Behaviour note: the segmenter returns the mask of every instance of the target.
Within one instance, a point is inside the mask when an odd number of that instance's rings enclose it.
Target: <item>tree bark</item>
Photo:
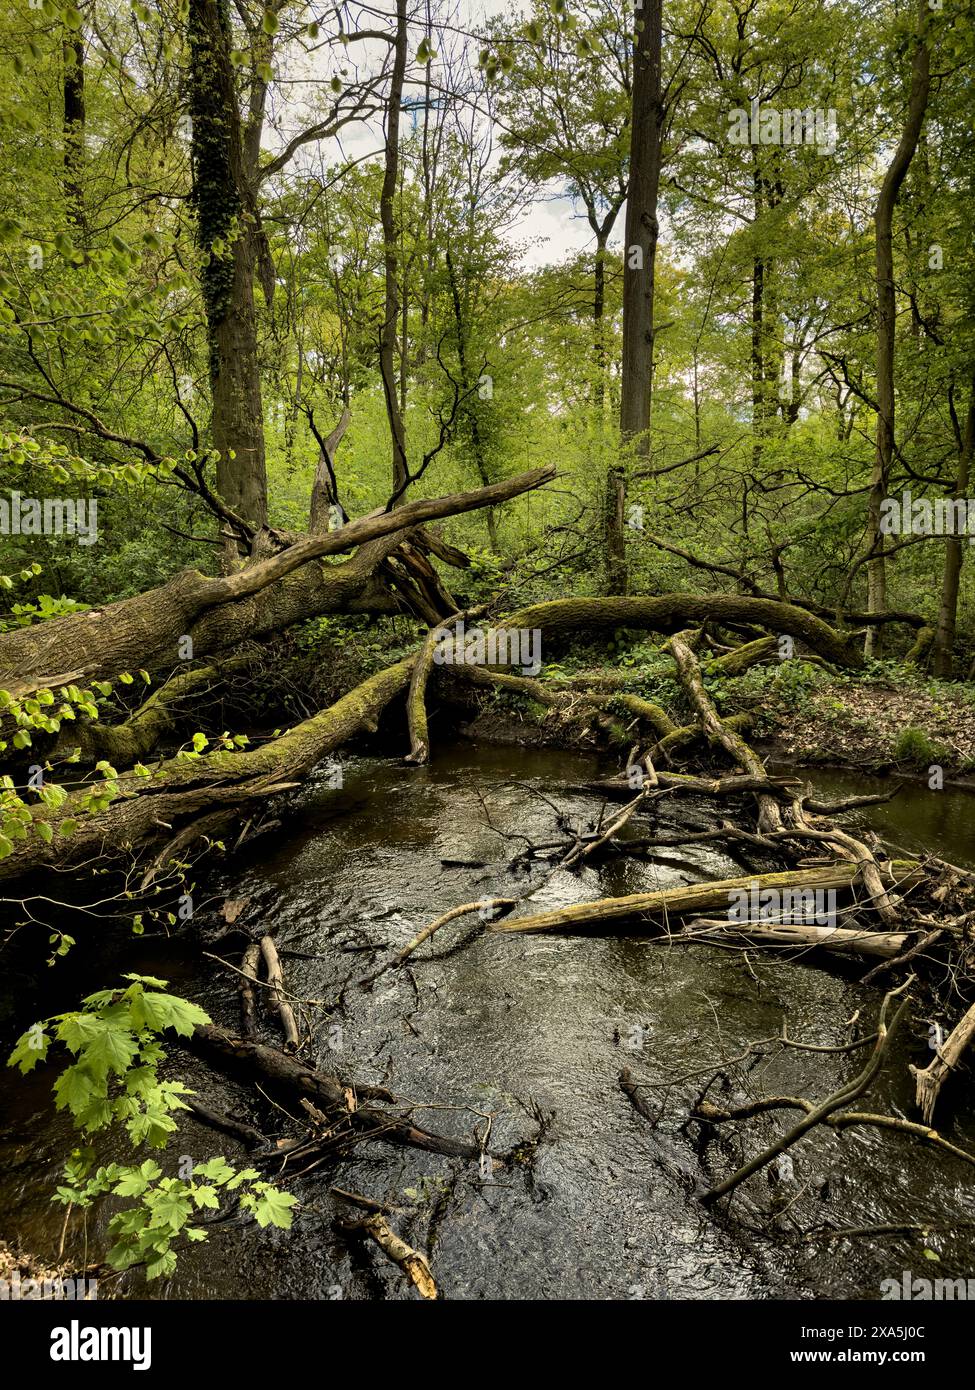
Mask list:
[[[966,538],[954,532],[947,537],[941,596],[937,627],[934,637],[934,653],[933,672],[936,677],[950,679],[952,674],[960,581]],[[968,491],[973,454],[975,450],[975,381],[972,382],[972,391],[959,458],[955,487],[952,495],[953,499],[966,499]]]
[[[928,102],[930,83],[930,57],[926,39],[928,0],[919,0],[919,19],[912,69],[911,88],[905,125],[896,152],[886,172],[874,212],[877,308],[876,389],[878,410],[876,444],[868,502],[867,544],[868,550],[868,612],[883,611],[887,606],[887,573],[880,513],[888,488],[895,447],[895,390],[894,377],[896,314],[892,227],[897,197],[916,151]],[[865,637],[865,653],[869,658],[880,653],[880,628],[870,626]]]
[[[631,440],[636,453],[648,457],[653,346],[654,270],[658,233],[657,206],[664,113],[661,89],[662,0],[651,0],[636,15],[630,157],[625,233],[623,299],[623,341],[620,427],[624,440]]]
[[[63,62],[63,85],[64,193],[67,219],[84,241],[87,237],[87,225],[82,182],[85,154],[85,59],[84,38],[81,33],[72,34],[68,30],[62,44]]]
[[[464,321],[457,275],[449,245],[444,256],[450,287],[455,323],[461,388],[466,397],[470,391],[471,387],[468,364],[467,328]],[[480,429],[475,406],[471,405],[468,412],[470,422],[472,450],[478,477],[485,486],[489,481]],[[490,550],[499,554],[499,541],[495,513],[491,507],[485,510]]]
[[[257,250],[257,232],[243,165],[241,124],[230,57],[231,39],[227,0],[189,0],[189,76],[193,171],[191,201],[196,214],[196,239],[205,259],[200,275],[208,330],[212,446],[217,452],[216,491],[232,510],[259,530],[267,521],[267,490],[262,395],[258,358],[253,281]]]
[[[652,0],[636,14],[630,156],[625,227],[620,431],[622,444],[641,458],[648,458],[654,341],[653,321],[655,260],[659,229],[657,211],[664,113],[661,90],[662,0]],[[625,548],[626,471],[622,460],[608,469],[605,504],[606,583],[610,593],[626,594],[628,583]]]
[[[395,359],[399,310],[399,236],[394,209],[399,167],[399,138],[402,97],[407,56],[407,0],[397,0],[396,12],[397,20],[396,35],[393,51],[393,65],[387,107],[384,174],[380,202],[380,213],[384,247],[385,305],[380,344],[380,367],[387,412],[392,438],[392,476],[394,493],[398,495],[407,484],[408,472],[405,442],[405,427],[395,377]],[[401,367],[405,377],[405,361]]]

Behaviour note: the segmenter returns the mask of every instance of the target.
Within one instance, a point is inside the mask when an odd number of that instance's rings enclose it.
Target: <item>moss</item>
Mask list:
[[[902,729],[894,741],[893,756],[896,761],[914,764],[928,764],[944,762],[947,750],[933,741],[922,730],[912,725]]]
[[[244,211],[237,176],[240,160],[240,131],[235,88],[230,59],[230,24],[227,0],[191,0],[188,31],[191,58],[190,105],[192,120],[193,183],[190,198],[196,217],[196,240],[206,259],[201,272],[202,291],[211,332],[225,316],[231,303],[235,270],[232,247]]]

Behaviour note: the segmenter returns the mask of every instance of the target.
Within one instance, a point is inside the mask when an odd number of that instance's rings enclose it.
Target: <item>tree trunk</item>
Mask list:
[[[625,233],[623,299],[623,341],[620,426],[624,440],[632,440],[636,453],[648,457],[653,348],[654,269],[658,234],[657,208],[664,112],[661,95],[662,0],[652,0],[638,13],[634,65],[630,158]]]
[[[892,231],[894,207],[916,150],[928,102],[930,83],[930,57],[926,39],[928,0],[919,0],[919,20],[907,116],[900,141],[884,178],[874,213],[876,252],[877,334],[877,430],[875,455],[868,502],[867,539],[868,555],[868,612],[883,611],[887,606],[884,536],[881,530],[881,507],[886,496],[895,449],[895,406],[894,373],[896,314]],[[869,657],[879,654],[881,629],[870,627],[865,637],[865,654]]]
[[[82,183],[84,160],[85,126],[84,37],[80,34],[66,36],[62,43],[63,61],[63,87],[64,193],[67,219],[84,241],[88,237]]]
[[[938,622],[934,642],[933,672],[936,677],[950,679],[952,672],[960,579],[966,541],[961,534],[954,533],[947,536],[942,588]],[[971,398],[960,453],[955,487],[952,496],[956,499],[965,499],[968,491],[972,460],[975,449],[975,381],[973,381]]]
[[[752,290],[751,340],[752,407],[752,464],[756,477],[761,461],[766,412],[764,354],[764,302],[765,264],[762,258],[756,257],[753,262]],[[756,218],[758,215],[758,204],[756,200]]]
[[[399,275],[398,233],[394,208],[399,166],[399,132],[408,38],[406,0],[397,0],[397,24],[392,73],[387,106],[384,177],[381,191],[380,212],[384,246],[385,292],[384,318],[380,342],[380,367],[387,412],[392,438],[392,476],[394,493],[399,494],[407,485],[408,473],[405,443],[405,428],[395,377],[395,359],[399,314]]]
[[[257,249],[257,230],[243,170],[241,126],[230,55],[230,23],[226,0],[190,0],[188,32],[191,56],[189,82],[192,122],[193,183],[190,196],[197,218],[196,237],[205,259],[200,275],[208,328],[210,385],[212,401],[211,440],[218,453],[216,476],[218,494],[233,511],[259,529],[267,521],[267,491],[262,398],[258,359],[253,280]]]
[[[467,335],[456,272],[449,245],[445,254],[445,258],[455,322],[461,387],[465,396],[470,392],[471,386],[468,366]],[[478,477],[485,486],[489,481],[482,440],[475,407],[471,404],[469,411],[472,450]],[[493,508],[486,508],[486,519],[490,548],[494,554],[500,553],[496,518]]]
[[[657,209],[664,113],[661,92],[662,0],[651,0],[637,13],[635,43],[630,155],[624,249],[623,326],[620,429],[623,446],[648,459],[653,360],[654,271],[658,232]],[[625,538],[626,474],[622,461],[608,470],[605,506],[605,538],[607,582],[610,593],[627,593]]]
[[[606,353],[604,320],[605,310],[605,264],[607,233],[601,230],[597,234],[597,244],[594,269],[593,319],[593,374],[592,405],[595,412],[601,413],[606,405]]]

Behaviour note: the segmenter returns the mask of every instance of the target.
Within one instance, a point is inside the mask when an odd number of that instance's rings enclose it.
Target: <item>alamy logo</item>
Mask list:
[[[458,620],[453,629],[441,627],[434,632],[437,643],[432,657],[437,665],[467,665],[512,666],[520,668],[524,675],[537,675],[541,669],[541,629],[491,629],[485,631],[479,628],[466,629],[462,620]]]
[[[753,98],[748,109],[735,107],[729,114],[728,141],[734,145],[749,145],[814,146],[820,155],[832,155],[837,147],[837,113],[835,109],[812,108],[779,110],[769,106],[762,106],[759,98]]]
[[[910,490],[905,490],[900,497],[886,497],[881,504],[879,522],[880,532],[885,535],[913,534],[918,535],[968,535],[969,544],[975,544],[975,500],[968,498],[938,498],[932,501],[926,498],[914,498]]]
[[[30,1277],[22,1278],[20,1271],[15,1268],[8,1277],[0,1278],[0,1301],[19,1301],[46,1300],[89,1301],[97,1299],[97,1279],[49,1277],[41,1279]]]
[[[0,534],[12,536],[55,535],[74,535],[80,545],[92,545],[98,540],[97,513],[97,500],[54,498],[41,499],[26,497],[14,490],[6,497],[0,496]]]
[[[964,1301],[975,1300],[975,1279],[969,1278],[946,1279],[942,1278],[933,1280],[913,1276],[911,1271],[904,1270],[900,1279],[888,1278],[881,1282],[881,1300],[886,1301]]]
[[[730,890],[729,896],[728,920],[739,923],[810,924],[835,927],[837,915],[835,890],[762,888],[758,880],[754,880],[745,888]]]
[[[50,1358],[54,1361],[131,1361],[135,1371],[150,1369],[151,1364],[151,1327],[142,1327],[80,1326],[78,1320],[72,1320],[68,1327],[55,1327],[51,1332]]]

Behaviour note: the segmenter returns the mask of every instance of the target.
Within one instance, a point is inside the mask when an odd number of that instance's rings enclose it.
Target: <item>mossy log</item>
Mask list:
[[[253,664],[253,657],[242,653],[220,662],[199,666],[175,674],[157,688],[129,718],[118,724],[90,721],[63,727],[59,747],[78,746],[85,761],[104,759],[118,769],[127,769],[148,757],[176,727],[191,697],[197,700],[210,690]]]
[[[191,759],[173,758],[161,764],[148,779],[129,773],[118,777],[118,794],[107,809],[91,814],[84,809],[86,792],[74,792],[56,811],[40,802],[34,809],[35,818],[50,823],[54,838],[48,843],[33,833],[15,843],[13,852],[0,861],[0,879],[9,879],[55,864],[62,866],[93,860],[101,861],[135,852],[143,843],[179,837],[178,822],[210,814],[218,808],[233,808],[295,786],[317,763],[360,731],[374,731],[383,708],[408,685],[414,657],[410,656],[368,678],[331,706],[265,744],[236,752],[222,750]],[[65,821],[75,822],[70,839],[59,833]]]
[[[738,595],[699,595],[678,593],[652,597],[566,598],[532,605],[507,616],[499,626],[539,630],[545,635],[554,636],[578,630],[629,628],[671,633],[707,621],[755,624],[773,633],[789,635],[829,661],[844,668],[862,667],[863,659],[855,634],[842,633],[808,611],[790,603]]]

